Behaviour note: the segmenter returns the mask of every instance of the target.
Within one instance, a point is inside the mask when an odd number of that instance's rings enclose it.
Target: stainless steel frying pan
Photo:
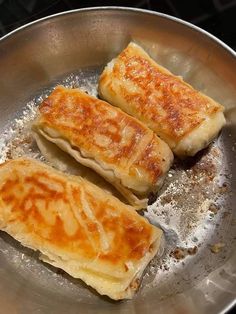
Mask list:
[[[58,14],[29,24],[2,38],[0,42],[0,159],[13,158],[23,154],[42,159],[29,133],[28,122],[34,118],[35,107],[50,90],[58,83],[63,83],[69,86],[82,86],[96,95],[96,81],[103,66],[132,40],[140,44],[159,62],[200,90],[222,103],[226,109],[227,124],[220,136],[210,149],[200,154],[196,159],[185,164],[178,164],[172,169],[156,204],[149,208],[147,215],[153,223],[158,223],[165,230],[167,249],[162,258],[157,258],[148,268],[139,291],[132,301],[113,302],[100,296],[80,282],[37,260],[37,254],[24,248],[4,233],[0,233],[0,313],[103,313],[208,313],[221,313],[234,304],[236,293],[236,213],[235,209],[236,193],[236,54],[217,38],[190,24],[163,14],[159,14],[142,10],[114,7],[105,7],[79,10]],[[197,249],[196,254],[187,256],[180,260],[171,253],[178,247],[194,247],[194,242]],[[213,171],[214,180],[207,181],[207,176]],[[210,207],[212,200],[216,204],[217,212]],[[195,179],[194,187],[190,192],[189,187]],[[220,243],[218,251],[214,245]]]

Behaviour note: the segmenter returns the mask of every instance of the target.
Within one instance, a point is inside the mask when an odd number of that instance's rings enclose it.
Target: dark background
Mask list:
[[[221,39],[232,48],[236,51],[236,0],[141,0],[95,0],[0,0],[0,37],[4,35],[18,27],[36,19],[49,15],[68,10],[86,7],[97,6],[126,6],[147,9],[164,13],[177,17],[192,23],[206,30]],[[236,313],[236,307],[228,313],[229,314]]]

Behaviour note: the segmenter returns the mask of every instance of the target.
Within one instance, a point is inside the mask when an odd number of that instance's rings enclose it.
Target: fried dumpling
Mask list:
[[[130,43],[127,48],[123,50],[119,56],[108,63],[100,77],[99,84],[99,93],[102,98],[140,120],[157,134],[161,139],[167,143],[176,155],[182,158],[188,156],[193,156],[200,150],[208,145],[213,138],[218,134],[225,122],[223,111],[223,106],[219,104],[209,97],[197,91],[179,77],[174,75],[166,69],[156,63],[141,47],[134,43]]]
[[[145,268],[158,250],[160,243],[162,231],[153,226],[130,206],[124,204],[114,197],[82,178],[64,174],[44,164],[34,160],[21,158],[21,159],[12,160],[0,165],[0,229],[6,232],[27,247],[40,251],[42,260],[65,271],[73,277],[82,279],[86,283],[95,289],[102,295],[106,295],[115,300],[132,297],[137,288],[140,277]]]
[[[59,85],[39,107],[39,115],[34,124],[33,129],[71,155],[80,163],[87,167],[91,168],[116,187],[119,191],[130,203],[138,209],[146,207],[148,194],[157,191],[162,184],[165,176],[170,167],[173,160],[173,155],[168,145],[160,139],[149,129],[139,121],[107,103],[94,97],[90,96],[78,89],[69,89]]]

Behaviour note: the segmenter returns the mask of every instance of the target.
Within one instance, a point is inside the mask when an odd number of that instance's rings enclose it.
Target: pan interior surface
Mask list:
[[[5,233],[0,232],[0,301],[4,313],[96,313],[178,313],[179,311],[191,313],[219,313],[234,302],[236,287],[236,254],[235,250],[236,234],[236,215],[234,210],[236,183],[235,177],[236,137],[236,59],[232,52],[219,42],[194,27],[166,16],[139,10],[116,8],[97,8],[89,10],[80,10],[59,15],[32,24],[3,39],[0,43],[0,71],[1,75],[0,94],[1,113],[0,118],[0,161],[25,155],[50,163],[40,153],[30,131],[31,123],[35,116],[38,105],[58,83],[70,87],[79,87],[97,96],[97,80],[105,64],[114,57],[132,40],[141,45],[159,63],[183,78],[197,89],[205,93],[224,105],[227,124],[217,140],[208,148],[195,157],[184,162],[175,162],[157,199],[144,214],[152,223],[161,227],[165,234],[165,248],[161,257],[157,256],[148,266],[138,293],[131,301],[114,302],[97,294],[80,281],[38,260],[37,253],[22,247]],[[62,170],[76,173],[74,162],[70,160]]]

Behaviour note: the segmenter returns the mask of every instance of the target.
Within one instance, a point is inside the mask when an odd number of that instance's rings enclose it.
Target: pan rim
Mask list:
[[[41,22],[45,21],[65,15],[67,15],[82,12],[99,11],[103,10],[108,11],[116,10],[121,11],[137,12],[165,18],[174,22],[179,23],[194,30],[195,31],[200,33],[208,37],[211,41],[215,42],[228,52],[231,56],[236,58],[236,51],[229,46],[220,39],[214,35],[207,31],[191,23],[184,20],[164,13],[143,9],[130,7],[116,6],[96,6],[94,7],[89,7],[70,10],[57,13],[41,18],[25,24],[17,28],[5,35],[0,38],[0,43],[4,41],[16,33],[28,28]]]

